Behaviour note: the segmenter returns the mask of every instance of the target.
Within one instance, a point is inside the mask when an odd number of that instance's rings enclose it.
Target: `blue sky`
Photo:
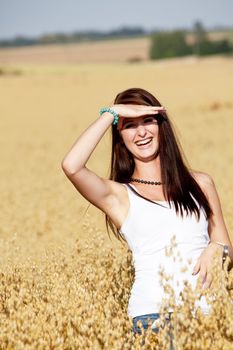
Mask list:
[[[141,26],[148,30],[159,28],[164,29],[180,28],[183,27],[191,28],[195,20],[201,20],[207,28],[219,25],[226,26],[233,26],[233,0],[162,0],[160,1],[154,0],[60,0],[0,0],[0,38],[10,39],[17,35],[21,35],[32,37],[48,33],[61,32],[70,33],[74,31],[93,29],[106,31],[111,29],[115,29],[125,26]]]

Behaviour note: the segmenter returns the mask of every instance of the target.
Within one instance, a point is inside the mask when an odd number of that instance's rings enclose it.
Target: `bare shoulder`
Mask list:
[[[205,193],[206,194],[208,194],[210,190],[214,188],[214,181],[212,177],[208,174],[204,172],[196,171],[192,171],[190,172],[193,177],[199,185],[201,188]]]
[[[203,186],[209,186],[214,184],[213,178],[208,174],[204,172],[196,171],[192,171],[191,174],[198,183],[199,184]]]

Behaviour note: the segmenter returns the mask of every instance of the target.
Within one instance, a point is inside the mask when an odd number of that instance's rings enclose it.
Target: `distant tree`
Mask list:
[[[177,31],[167,32],[162,32],[154,34],[152,34],[151,38],[150,57],[152,59],[164,58],[188,55],[192,53],[192,49],[186,42],[185,36],[185,31],[179,30],[175,30]]]
[[[216,54],[220,54],[222,53],[227,54],[232,52],[232,47],[229,42],[229,41],[225,39],[223,40],[213,41],[207,40],[203,41],[200,45],[200,50],[199,55],[202,56]]]
[[[194,49],[194,53],[199,56],[201,52],[201,47],[207,40],[207,36],[203,25],[200,21],[196,21],[194,24],[194,29],[195,43],[193,47]]]
[[[232,52],[232,46],[229,42],[229,41],[225,39],[223,40],[209,40],[205,30],[204,27],[200,21],[196,21],[194,25],[194,30],[195,42],[193,46],[193,53],[199,56],[209,55],[216,54],[224,53],[228,53]]]
[[[124,26],[120,28],[115,30],[110,31],[106,34],[109,36],[138,36],[145,35],[146,33],[144,29],[140,27],[130,27]]]
[[[217,54],[218,53],[231,53],[233,52],[233,48],[232,44],[230,44],[229,40],[223,39],[224,40],[220,40],[215,43],[216,47]]]

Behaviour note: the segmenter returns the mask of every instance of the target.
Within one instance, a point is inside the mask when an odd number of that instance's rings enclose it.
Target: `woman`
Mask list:
[[[224,259],[227,253],[233,263],[233,248],[224,221],[218,196],[212,178],[203,172],[190,171],[185,164],[168,116],[165,109],[153,95],[144,89],[132,88],[118,94],[111,108],[102,110],[100,115],[81,135],[62,161],[62,168],[69,179],[80,193],[89,201],[105,213],[107,223],[117,237],[126,241],[133,254],[133,259],[135,270],[135,279],[131,292],[128,308],[128,315],[133,318],[134,332],[141,333],[136,321],[142,321],[143,327],[147,329],[149,320],[156,321],[159,317],[159,309],[163,295],[163,290],[159,282],[159,269],[162,265],[166,272],[171,274],[177,278],[173,283],[177,296],[182,286],[177,287],[177,282],[181,282],[182,278],[179,263],[170,260],[164,253],[174,234],[176,239],[177,247],[184,262],[190,257],[193,262],[186,273],[186,279],[194,286],[199,275],[206,288],[210,287],[211,281],[210,269],[212,258],[217,250],[221,255],[224,249]],[[101,139],[112,124],[112,154],[110,179],[102,178],[87,168],[86,163]],[[207,305],[201,301],[200,305],[205,312]],[[157,332],[156,322],[153,322],[153,330]]]

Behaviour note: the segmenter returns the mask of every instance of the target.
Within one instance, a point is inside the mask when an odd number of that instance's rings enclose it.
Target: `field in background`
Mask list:
[[[50,45],[40,45],[33,47],[14,48],[2,49],[0,51],[0,63],[42,63],[70,63],[68,64],[83,63],[122,62],[136,58],[142,60],[147,60],[150,41],[148,38],[138,38],[134,39],[124,39],[95,42],[85,42],[78,44],[56,45],[58,44]]]
[[[129,38],[91,42],[86,42],[75,44],[67,44],[61,45],[57,44],[49,45],[39,45],[30,47],[6,48],[0,48],[0,64],[31,63],[41,64],[52,63],[66,63],[70,64],[85,63],[103,63],[139,61],[149,61],[150,37],[144,37],[142,38]],[[229,31],[230,32],[215,32],[207,34],[210,40],[221,40],[226,38],[233,42],[233,32]],[[191,33],[187,35],[187,42],[191,45],[194,41],[194,37]]]
[[[1,68],[4,73],[0,77],[0,156],[1,160],[0,173],[1,211],[0,210],[1,281],[6,281],[1,286],[8,304],[8,311],[4,311],[2,306],[0,319],[2,332],[1,343],[9,337],[12,341],[10,348],[34,348],[24,338],[26,333],[30,339],[40,334],[30,326],[30,313],[35,311],[34,302],[26,292],[25,298],[18,297],[26,291],[34,290],[36,284],[31,285],[33,279],[37,280],[42,289],[38,297],[55,289],[57,294],[53,296],[50,307],[48,300],[44,302],[43,317],[40,330],[41,334],[45,334],[42,323],[46,322],[48,326],[48,335],[56,329],[55,315],[60,299],[69,291],[59,289],[75,279],[76,273],[72,266],[85,266],[85,248],[88,252],[94,245],[97,230],[103,239],[101,247],[120,249],[117,259],[125,260],[126,248],[121,248],[116,239],[109,240],[104,225],[104,215],[91,206],[85,214],[88,204],[78,193],[62,172],[60,164],[63,157],[81,132],[98,117],[98,112],[101,107],[110,105],[118,92],[131,87],[142,87],[152,92],[164,105],[173,121],[185,153],[192,168],[209,173],[215,181],[230,234],[233,239],[233,193],[232,180],[233,170],[232,139],[233,121],[232,117],[233,109],[232,95],[233,87],[233,60],[219,57],[201,59],[184,59],[130,64],[126,63],[110,64],[55,65],[17,64]],[[102,176],[108,176],[110,156],[110,136],[108,132],[89,161],[88,166]],[[98,246],[92,266],[94,275],[98,265]],[[59,309],[59,317],[68,317],[65,304],[63,310]],[[77,307],[77,304],[67,304],[67,311]],[[14,328],[16,317],[21,317],[18,328]],[[63,348],[55,339],[54,348]],[[122,274],[120,281],[130,283]],[[117,273],[111,283],[115,283],[118,277]],[[67,263],[61,272],[62,261]],[[70,302],[69,295],[66,294],[66,303]],[[75,287],[69,292],[75,296]],[[80,243],[87,240],[87,246]],[[108,258],[105,251],[106,267]],[[34,324],[38,322],[35,315]],[[100,281],[105,278],[101,274]]]
[[[84,211],[87,204],[67,180],[60,167],[61,160],[83,129],[98,117],[98,110],[105,105],[110,105],[118,92],[130,87],[139,86],[146,88],[157,96],[166,107],[176,127],[188,159],[192,167],[210,173],[215,180],[221,197],[226,218],[231,228],[233,223],[231,216],[233,205],[231,199],[232,156],[232,137],[231,133],[233,104],[231,95],[233,82],[231,78],[233,69],[233,59],[211,58],[210,59],[192,60],[184,59],[141,64],[75,65],[45,65],[17,66],[5,69],[8,74],[0,76],[0,93],[2,97],[0,102],[1,158],[1,185],[2,203],[1,234],[5,238],[17,233],[26,237],[35,235],[40,240],[46,239],[52,232],[58,240],[63,232],[65,238],[75,234],[77,224],[82,218],[81,204]],[[89,161],[93,169],[104,176],[108,176],[110,153],[110,135],[107,134]],[[11,75],[14,69],[22,74]]]

